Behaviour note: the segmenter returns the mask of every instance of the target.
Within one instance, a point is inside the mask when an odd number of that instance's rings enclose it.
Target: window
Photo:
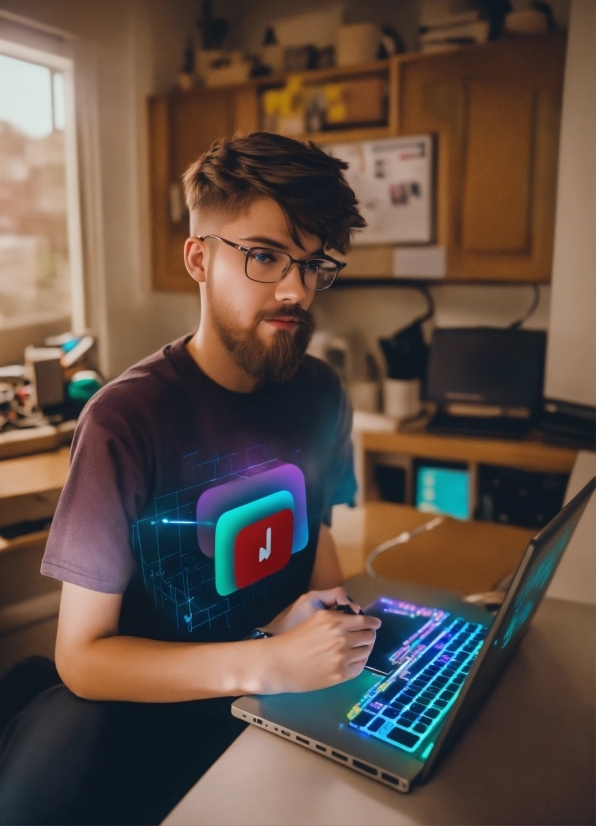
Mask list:
[[[65,328],[84,328],[82,293],[81,243],[77,174],[72,61],[63,57],[0,40],[0,330],[63,320]]]

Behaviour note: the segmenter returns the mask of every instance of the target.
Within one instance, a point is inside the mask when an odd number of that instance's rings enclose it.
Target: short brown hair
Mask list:
[[[227,214],[239,213],[258,198],[265,196],[274,199],[285,213],[291,237],[299,244],[298,231],[317,236],[325,247],[345,252],[354,230],[367,225],[359,212],[355,195],[342,174],[348,164],[323,152],[311,142],[305,143],[273,133],[258,131],[243,136],[218,140],[187,170],[183,177],[186,202],[190,212],[217,211]]]

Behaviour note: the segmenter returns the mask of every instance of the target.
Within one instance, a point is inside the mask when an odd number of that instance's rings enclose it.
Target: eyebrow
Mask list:
[[[243,241],[255,242],[270,247],[284,251],[287,251],[288,247],[277,240],[264,236],[252,236],[239,239]],[[318,257],[324,255],[324,249],[321,247],[311,253],[307,253],[307,257]]]

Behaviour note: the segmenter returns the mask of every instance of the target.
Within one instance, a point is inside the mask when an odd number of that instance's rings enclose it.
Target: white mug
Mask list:
[[[389,416],[396,419],[405,419],[415,416],[420,412],[421,406],[421,384],[419,379],[403,380],[387,378],[384,382],[384,413]]]

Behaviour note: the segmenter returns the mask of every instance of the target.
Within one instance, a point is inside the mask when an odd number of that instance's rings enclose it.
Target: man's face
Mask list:
[[[242,252],[216,239],[207,239],[207,260],[205,285],[206,311],[216,332],[232,357],[245,372],[263,382],[283,382],[289,380],[299,367],[314,331],[314,320],[308,311],[315,293],[303,286],[297,265],[293,265],[281,281],[274,283],[253,282],[245,276],[245,257]],[[212,229],[214,234],[245,247],[266,247],[281,250],[300,260],[323,254],[320,239],[315,236],[300,235],[302,249],[291,239],[283,211],[273,199],[265,198],[256,201],[241,215]]]

